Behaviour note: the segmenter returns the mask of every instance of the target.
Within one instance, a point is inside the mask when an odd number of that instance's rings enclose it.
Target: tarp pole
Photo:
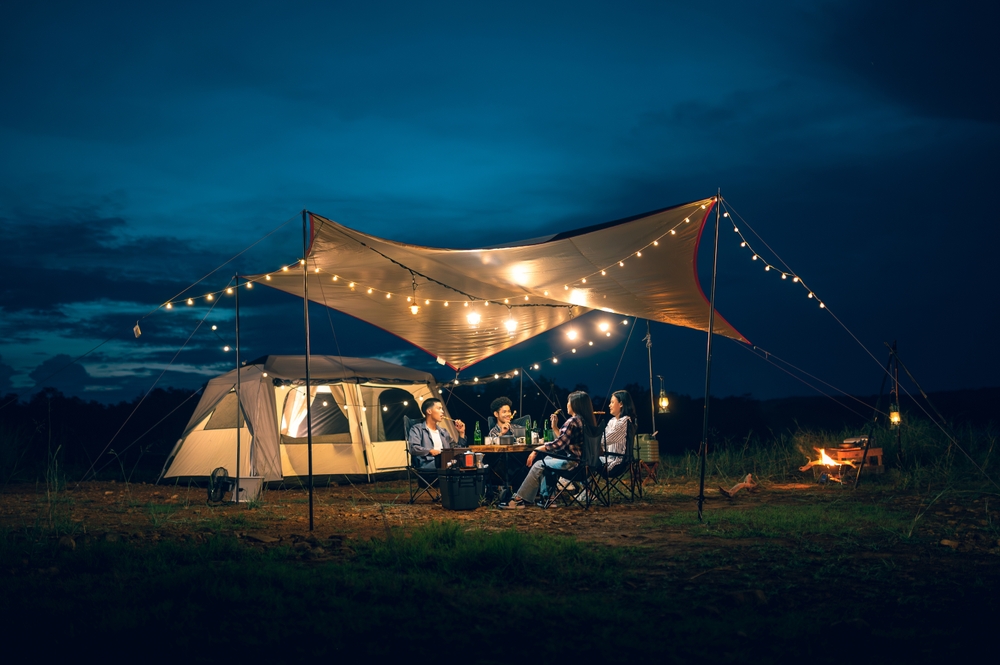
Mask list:
[[[237,401],[236,408],[236,479],[233,497],[234,502],[238,503],[239,499],[241,471],[240,467],[241,453],[241,416],[242,412],[241,401],[240,343],[239,279],[238,272],[235,276],[235,361],[237,373],[236,378],[236,397]]]
[[[657,431],[655,420],[656,414],[656,408],[653,390],[653,372],[651,354],[652,343],[651,338],[650,323],[647,318],[647,333],[645,340],[648,353],[649,375],[650,402],[651,408],[651,432],[654,436]]]
[[[705,479],[707,460],[707,451],[709,440],[709,408],[712,349],[716,294],[717,272],[721,201],[721,188],[719,188],[715,199],[716,211],[716,221],[714,242],[710,302],[709,327],[707,338],[704,409],[703,414],[703,433],[700,454],[700,471],[699,492],[697,508],[699,522],[703,517]]]
[[[307,434],[308,482],[309,499],[308,504],[309,532],[314,530],[314,490],[313,467],[313,443],[310,390],[310,331],[308,285],[308,267],[306,257],[308,249],[308,234],[307,211],[303,209],[302,213],[303,231],[303,256],[302,263],[303,285],[305,352],[305,387]]]

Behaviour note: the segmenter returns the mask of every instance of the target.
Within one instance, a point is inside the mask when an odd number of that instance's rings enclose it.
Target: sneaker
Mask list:
[[[522,499],[518,498],[514,498],[507,503],[499,505],[502,509],[523,509],[527,507],[527,503]]]

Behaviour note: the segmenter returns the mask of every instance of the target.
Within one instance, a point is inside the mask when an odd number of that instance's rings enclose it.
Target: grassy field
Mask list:
[[[315,532],[304,521],[307,498],[302,490],[270,491],[254,506],[206,506],[202,489],[113,483],[78,485],[55,476],[0,492],[0,620],[14,640],[43,631],[46,657],[71,657],[88,650],[149,660],[219,661],[219,654],[246,654],[277,662],[298,662],[311,656],[390,657],[493,663],[540,660],[639,659],[672,662],[932,662],[975,657],[988,643],[1000,603],[1000,491],[962,456],[946,450],[929,464],[914,441],[888,453],[896,462],[885,475],[864,477],[861,487],[821,486],[797,469],[808,450],[840,435],[791,437],[767,445],[751,440],[713,455],[704,520],[696,518],[692,458],[663,460],[660,483],[647,486],[643,501],[592,510],[447,511],[432,503],[408,505],[400,483],[325,488],[317,492]],[[755,472],[762,488],[729,501],[713,489]],[[987,437],[970,446],[980,467],[988,469],[993,440]]]

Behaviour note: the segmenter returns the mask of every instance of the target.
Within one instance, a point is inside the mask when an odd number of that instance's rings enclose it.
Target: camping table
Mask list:
[[[498,480],[502,482],[504,487],[508,488],[513,492],[510,481],[510,471],[512,457],[515,463],[523,466],[527,456],[536,446],[524,444],[506,445],[500,445],[484,444],[482,445],[473,445],[467,446],[471,451],[488,455],[498,455],[502,457],[503,461],[503,467],[502,476],[494,469],[494,474]],[[494,468],[492,464],[490,468]]]

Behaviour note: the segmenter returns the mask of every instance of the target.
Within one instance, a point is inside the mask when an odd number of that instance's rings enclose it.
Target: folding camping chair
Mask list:
[[[635,453],[635,426],[630,424],[627,431],[624,453],[617,453],[606,450],[606,445],[602,445],[604,451],[605,463],[599,470],[603,483],[603,494],[609,506],[615,494],[630,502],[635,500],[637,493],[637,487],[641,487],[638,477],[638,468]],[[618,459],[618,462],[609,468],[612,459]]]
[[[431,499],[433,503],[440,500],[440,494],[438,488],[438,478],[437,469],[424,469],[413,465],[413,458],[409,450],[408,439],[411,428],[422,421],[403,416],[404,426],[407,464],[406,468],[409,494],[409,503],[413,504],[422,495],[426,493]]]
[[[581,457],[578,465],[570,470],[546,469],[545,474],[548,486],[556,488],[542,505],[543,509],[550,507],[558,502],[564,505],[577,505],[587,510],[593,503],[598,502],[605,506],[609,504],[601,484],[600,469],[604,467],[599,457],[604,428],[585,425]],[[565,459],[562,455],[547,453],[547,456]],[[560,483],[559,479],[565,479],[567,483]]]

